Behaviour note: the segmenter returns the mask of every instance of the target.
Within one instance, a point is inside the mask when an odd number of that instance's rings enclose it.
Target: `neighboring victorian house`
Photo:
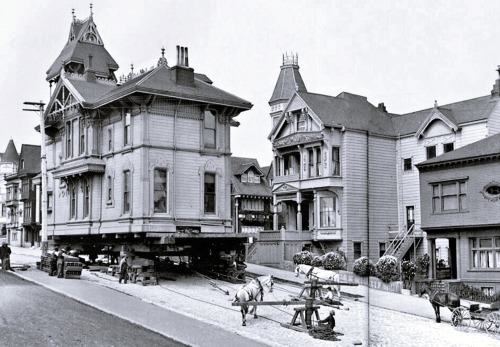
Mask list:
[[[31,247],[36,245],[39,241],[39,233],[40,229],[39,225],[35,223],[35,214],[36,202],[35,188],[33,183],[33,179],[40,171],[40,159],[41,147],[39,146],[22,144],[16,172],[6,177],[8,221],[7,226],[9,240],[8,242],[14,246],[25,247]]]
[[[118,66],[106,49],[92,16],[84,20],[73,18],[67,43],[47,72],[47,81],[55,85],[45,112],[47,141],[48,199],[48,238],[59,244],[73,244],[84,234],[86,246],[105,242],[106,238],[123,238],[125,243],[145,244],[147,239],[159,243],[159,247],[170,247],[174,236],[182,232],[202,235],[208,233],[233,233],[230,194],[231,167],[230,128],[239,124],[233,118],[253,106],[249,102],[215,87],[206,75],[195,73],[188,63],[188,48],[177,46],[177,64],[169,66],[163,50],[156,66],[146,70],[132,71],[118,80],[115,76]]]
[[[17,167],[19,160],[19,155],[16,148],[13,140],[11,139],[8,144],[6,149],[4,153],[0,153],[0,238],[4,238],[7,239],[7,230],[6,226],[9,220],[7,204],[7,193],[5,177],[11,175],[17,171]]]
[[[431,278],[444,279],[454,279],[481,288],[487,295],[500,291],[500,133],[416,165],[419,171],[422,221],[421,228],[427,233],[430,254],[438,254],[437,257],[431,257]],[[439,245],[445,243],[448,250],[445,257],[439,257]],[[443,259],[442,265],[436,263],[435,258]]]
[[[402,115],[388,113],[382,102],[375,108],[365,97],[344,92],[334,97],[308,92],[300,75],[297,56],[284,56],[279,76],[269,104],[271,108],[272,130],[269,136],[274,153],[272,187],[274,208],[273,229],[277,231],[283,228],[295,234],[300,231],[297,242],[318,252],[324,252],[338,249],[346,253],[349,267],[359,256],[368,256],[375,262],[383,254],[391,254],[400,259],[409,258],[428,251],[420,220],[420,204],[418,171],[414,167],[417,163],[500,132],[500,105],[498,101],[498,80],[491,95],[441,106],[435,103],[433,108]],[[285,252],[285,261],[289,261],[293,252]]]
[[[231,184],[231,189],[233,212],[232,211],[234,229],[239,233],[254,233],[259,231],[270,230],[272,227],[272,217],[271,208],[272,196],[270,187],[265,174],[260,167],[256,159],[237,157],[231,157],[231,164],[232,171]]]

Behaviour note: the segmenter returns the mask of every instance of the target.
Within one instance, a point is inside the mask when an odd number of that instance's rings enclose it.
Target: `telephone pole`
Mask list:
[[[29,111],[38,112],[40,117],[41,150],[41,164],[42,178],[41,176],[42,195],[41,200],[42,204],[41,208],[42,212],[41,223],[42,240],[41,243],[42,255],[46,256],[48,249],[47,217],[47,165],[46,161],[45,138],[45,129],[44,108],[44,104],[41,100],[40,102],[24,102],[25,105],[28,105],[38,107],[37,109],[22,109],[25,111]]]

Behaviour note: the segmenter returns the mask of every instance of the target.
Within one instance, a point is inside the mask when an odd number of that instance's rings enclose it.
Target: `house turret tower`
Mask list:
[[[283,56],[283,61],[278,79],[275,86],[271,99],[268,101],[271,108],[270,113],[273,123],[273,127],[274,127],[282,111],[295,91],[307,91],[303,80],[299,72],[298,57],[298,53],[285,53]]]
[[[93,20],[92,6],[91,4],[90,15],[86,20],[77,20],[73,9],[72,14],[72,21],[67,43],[59,55],[47,71],[46,80],[50,83],[57,82],[60,76],[62,70],[66,73],[71,73],[84,76],[89,82],[93,81],[97,78],[116,81],[115,72],[119,66],[105,48],[101,37]]]

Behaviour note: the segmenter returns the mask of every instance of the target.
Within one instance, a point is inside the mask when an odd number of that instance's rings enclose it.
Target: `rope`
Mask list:
[[[333,341],[342,341],[336,337],[344,334],[338,333],[337,333],[325,326],[325,327],[320,326],[316,326],[309,329],[309,335],[316,339],[326,340]]]

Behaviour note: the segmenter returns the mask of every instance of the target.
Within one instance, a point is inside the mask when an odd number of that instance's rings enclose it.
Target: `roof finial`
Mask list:
[[[167,66],[168,68],[168,63],[166,58],[164,56],[165,49],[163,45],[161,49],[162,53],[162,56],[159,58],[157,66],[162,66],[160,65]]]
[[[437,108],[438,106],[437,100],[435,100],[434,104],[434,108]]]
[[[93,5],[91,2],[90,4],[90,17],[92,18],[93,14],[92,7],[93,9]]]
[[[133,76],[133,72],[134,68],[133,61],[130,66],[131,66],[131,72]]]
[[[72,14],[73,22],[77,21],[76,20],[75,11],[74,7],[72,10]]]

